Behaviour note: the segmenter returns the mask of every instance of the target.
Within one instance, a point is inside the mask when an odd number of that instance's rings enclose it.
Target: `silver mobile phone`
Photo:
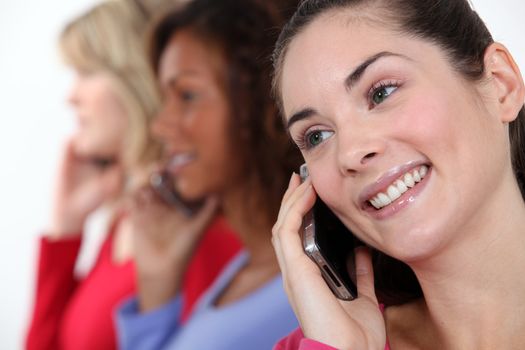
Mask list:
[[[355,280],[355,272],[354,249],[360,243],[350,230],[345,226],[320,198],[317,198],[313,208],[304,216],[302,226],[302,239],[304,251],[319,267],[323,277],[335,296],[344,300],[353,300],[357,295],[357,288]],[[305,163],[300,168],[300,175],[303,182],[308,176],[308,171]]]
[[[149,181],[151,187],[158,196],[167,204],[176,207],[184,216],[191,217],[204,205],[204,200],[190,201],[184,200],[176,190],[173,185],[173,177],[166,171],[159,171],[151,174]]]

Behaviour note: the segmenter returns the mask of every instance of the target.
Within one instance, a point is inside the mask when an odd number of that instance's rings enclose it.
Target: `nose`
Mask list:
[[[80,82],[78,78],[75,78],[70,88],[69,92],[67,96],[67,101],[71,106],[78,107],[80,102]]]
[[[168,144],[177,140],[182,136],[180,119],[175,112],[170,106],[170,102],[164,102],[159,112],[156,117],[151,124],[150,130],[154,136],[164,143]]]
[[[386,145],[385,140],[378,136],[371,130],[366,131],[364,130],[355,130],[351,133],[339,133],[340,135],[338,139],[338,152],[337,156],[340,170],[344,175],[354,175],[363,172],[379,159],[381,155],[385,153]]]

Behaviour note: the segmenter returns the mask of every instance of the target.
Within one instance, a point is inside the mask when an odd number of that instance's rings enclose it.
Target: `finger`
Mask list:
[[[277,246],[276,252],[284,265],[288,261],[294,261],[299,258],[304,258],[304,253],[302,245],[302,240],[301,229],[303,217],[309,209],[311,209],[315,201],[316,196],[312,186],[307,186],[304,192],[300,194],[291,205],[287,213],[283,217],[281,224],[274,228],[274,245]]]
[[[374,281],[373,269],[371,255],[369,247],[362,246],[355,249],[356,271],[356,277],[358,296],[368,298],[376,304],[378,304],[377,298],[375,294]]]
[[[300,182],[300,177],[294,172],[293,172],[290,178],[287,190],[286,191],[281,202],[281,204],[287,201],[287,200],[293,192],[293,190],[299,186]]]
[[[307,190],[311,187],[311,182],[308,178],[301,185],[298,181],[298,178],[292,181],[292,187],[287,199],[282,202],[278,215],[276,225],[277,227],[281,226],[289,211],[292,206],[296,203],[298,199],[302,197]],[[306,213],[306,211],[302,214]]]

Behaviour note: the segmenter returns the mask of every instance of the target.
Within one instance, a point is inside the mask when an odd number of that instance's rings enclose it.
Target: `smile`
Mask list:
[[[166,168],[172,175],[176,175],[181,169],[190,163],[195,159],[194,155],[190,153],[180,153],[172,156],[169,160],[167,164]]]
[[[428,168],[425,164],[419,167],[411,170],[402,175],[394,181],[388,186],[384,192],[379,192],[369,199],[368,202],[376,209],[380,209],[385,207],[389,205],[397,199],[404,193],[415,186],[426,176],[428,172]]]

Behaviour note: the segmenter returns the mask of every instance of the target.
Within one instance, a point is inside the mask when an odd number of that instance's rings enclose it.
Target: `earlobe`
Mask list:
[[[493,43],[486,49],[484,59],[486,74],[494,84],[500,118],[502,122],[511,122],[517,117],[518,113],[523,106],[525,101],[525,89],[523,79],[517,66],[509,51],[501,43]]]

